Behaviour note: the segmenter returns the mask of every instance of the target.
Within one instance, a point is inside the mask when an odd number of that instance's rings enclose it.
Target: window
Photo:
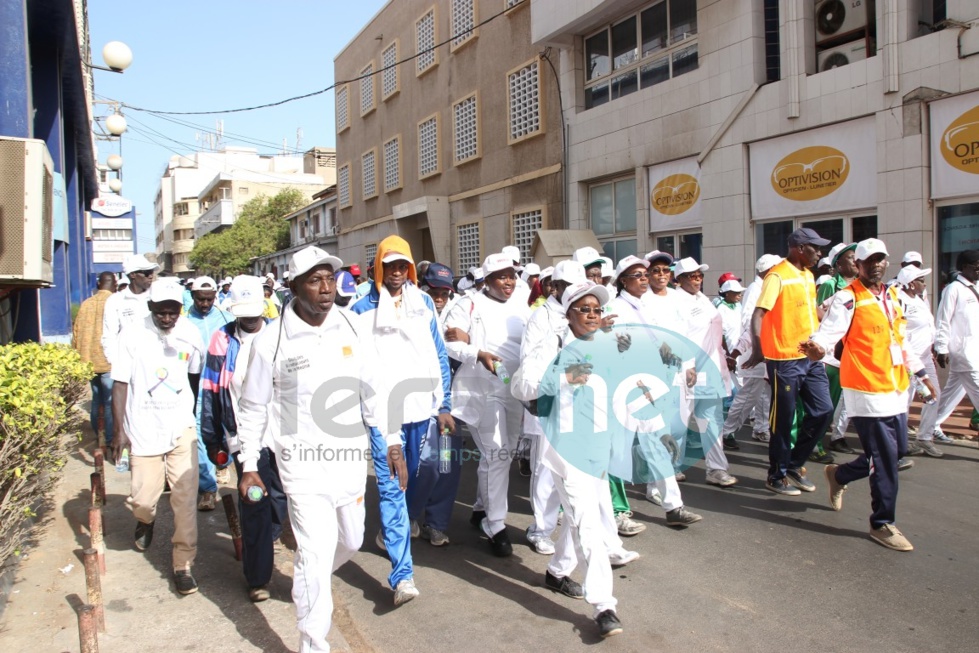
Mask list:
[[[963,251],[976,248],[979,238],[979,203],[972,202],[937,207],[938,230],[935,236],[938,247],[938,258],[935,264],[936,269],[933,278],[933,294],[937,297],[944,285],[952,280],[950,273],[956,270],[957,258]],[[976,327],[972,325],[973,334]]]
[[[766,82],[772,82],[780,80],[780,43],[779,10],[779,0],[764,0],[763,14],[764,26],[765,48]]]
[[[187,202],[182,202],[173,204],[173,216],[183,216],[189,214],[189,210]]]
[[[364,249],[365,263],[365,268],[374,265],[376,259],[377,253],[377,244],[367,244]],[[366,269],[364,271],[366,274]]]
[[[250,188],[242,186],[244,187],[239,187],[239,194],[242,195],[248,195],[249,193],[249,189]]]
[[[438,64],[438,54],[435,48],[437,41],[436,10],[434,6],[416,21],[415,27],[416,39],[416,75],[420,76]]]
[[[418,159],[419,179],[423,179],[440,173],[440,163],[438,149],[439,131],[438,114],[434,114],[418,124]]]
[[[383,51],[381,64],[382,68],[381,79],[382,100],[386,100],[398,92],[400,87],[399,82],[397,62],[398,60],[398,40],[392,43]]]
[[[681,258],[692,257],[697,261],[702,263],[702,244],[703,238],[701,232],[690,232],[692,233],[664,234],[658,234],[656,240],[656,250],[670,253],[675,258]]]
[[[480,155],[480,149],[478,129],[478,95],[474,93],[453,105],[454,160],[456,165],[477,159]]]
[[[351,199],[350,176],[350,164],[346,163],[337,170],[337,192],[339,208],[346,208],[352,205]]]
[[[542,106],[542,95],[540,91],[540,59],[536,58],[507,73],[507,79],[509,114],[509,125],[508,142],[512,144],[544,133],[544,128]]]
[[[361,92],[360,115],[365,116],[375,109],[374,74],[373,61],[360,71],[360,90]]]
[[[689,0],[661,0],[647,8],[616,23],[585,39],[585,108],[589,109],[644,88],[650,87],[698,68],[697,23],[696,2]]]
[[[817,66],[817,72],[822,72],[876,55],[876,13],[873,2],[859,2],[855,0],[843,3],[838,0],[816,0],[814,24]]]
[[[532,262],[531,251],[535,235],[543,226],[543,208],[540,207],[511,213],[511,243],[520,250],[522,262]]]
[[[459,225],[457,229],[458,256],[456,269],[460,274],[464,274],[472,267],[476,267],[482,264],[480,237],[480,223],[476,222],[472,223]]]
[[[401,140],[400,135],[391,139],[383,144],[384,170],[384,191],[388,192],[402,188],[400,149],[400,142]]]
[[[475,25],[478,21],[476,13],[476,0],[452,0],[451,9],[451,31],[452,35],[451,48],[453,52],[476,37],[478,32]]]
[[[349,127],[349,85],[344,85],[336,88],[336,125],[337,133],[340,133]]]
[[[636,254],[637,248],[636,232],[637,226],[635,177],[595,185],[590,188],[589,197],[591,228],[604,248],[607,255],[616,262],[627,255]]]
[[[372,149],[362,155],[362,195],[364,200],[370,199],[377,196],[376,153],[377,155],[377,149]]]
[[[770,253],[785,256],[788,252],[787,238],[796,228],[807,227],[812,228],[822,237],[832,242],[821,249],[825,255],[833,246],[841,242],[851,243],[877,236],[877,216],[856,216],[854,217],[804,218],[759,223],[756,228],[756,255],[760,256],[765,253]]]

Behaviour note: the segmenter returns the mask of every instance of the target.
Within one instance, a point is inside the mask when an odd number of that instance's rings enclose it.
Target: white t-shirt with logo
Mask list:
[[[194,398],[187,374],[201,374],[205,352],[199,331],[186,318],[180,317],[171,331],[165,335],[154,325],[152,316],[148,316],[140,323],[135,323],[124,329],[120,335],[111,374],[113,381],[129,384],[123,425],[131,443],[131,454],[138,456],[162,455],[174,449],[184,430],[195,425]]]

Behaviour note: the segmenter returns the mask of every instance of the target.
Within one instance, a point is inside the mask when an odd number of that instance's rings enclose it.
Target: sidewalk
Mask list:
[[[228,525],[221,502],[213,512],[198,513],[199,547],[194,571],[201,591],[185,598],[175,591],[172,580],[170,539],[174,529],[167,493],[160,501],[153,544],[147,553],[136,552],[132,543],[135,521],[125,505],[129,477],[106,464],[106,574],[101,578],[107,631],[98,638],[101,653],[129,653],[136,651],[212,650],[251,653],[297,651],[298,645],[294,608],[291,599],[293,553],[277,544],[276,569],[269,587],[272,599],[255,605],[248,600],[240,563],[236,561]],[[55,490],[52,512],[41,517],[36,548],[30,548],[14,571],[14,580],[0,624],[4,651],[79,651],[79,644],[75,606],[85,603],[86,591],[81,551],[88,546],[89,475],[93,470],[94,436],[86,423],[82,439],[72,453]],[[345,604],[338,596],[330,639],[334,651],[342,653],[371,652],[350,620]],[[221,494],[234,493],[234,488],[221,487]]]

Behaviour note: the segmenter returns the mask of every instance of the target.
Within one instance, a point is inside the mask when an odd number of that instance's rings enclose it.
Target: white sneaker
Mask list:
[[[655,486],[649,485],[647,487],[646,496],[647,500],[658,506],[662,506],[662,496],[658,489]]]
[[[729,487],[735,485],[738,481],[736,478],[729,474],[725,470],[717,469],[715,470],[708,470],[706,474],[706,483],[723,487]]]
[[[420,533],[420,528],[419,524],[417,520],[410,520],[410,537],[415,538],[419,537]]]
[[[619,552],[610,553],[609,558],[610,564],[614,567],[618,567],[623,566],[641,557],[639,553],[635,551],[630,551],[623,549]]]
[[[646,525],[631,519],[632,515],[631,511],[615,514],[615,521],[619,535],[628,537],[636,535],[646,530]]]
[[[231,477],[231,471],[230,466],[220,469],[216,469],[215,474],[217,484],[226,486],[230,485]]]
[[[766,432],[752,432],[752,439],[764,443],[770,442],[770,434]]]
[[[420,592],[415,586],[413,579],[408,578],[403,580],[398,583],[395,589],[394,600],[394,605],[399,606],[410,601],[419,596]]]
[[[542,555],[552,555],[555,551],[555,545],[551,538],[544,534],[536,532],[532,532],[529,527],[526,532],[526,536],[527,540],[532,546],[536,552]]]

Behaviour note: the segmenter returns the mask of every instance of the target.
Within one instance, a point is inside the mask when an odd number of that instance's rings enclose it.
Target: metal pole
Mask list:
[[[225,510],[231,533],[235,550],[235,560],[242,560],[242,553],[243,549],[241,528],[239,516],[236,508],[234,504],[234,497],[230,494],[225,494],[222,498],[222,502]]]
[[[98,642],[95,622],[94,607],[90,605],[84,605],[79,608],[77,615],[78,621],[80,649],[81,653],[98,653]]]
[[[102,512],[100,507],[91,507],[89,511],[89,521],[90,537],[91,541],[90,548],[94,549],[97,553],[100,573],[104,574],[106,572],[105,559],[105,550],[102,526]]]
[[[94,608],[98,631],[102,633],[106,632],[103,598],[101,586],[100,574],[98,564],[98,552],[93,548],[88,548],[83,551],[84,557],[84,565],[87,593],[88,604]]]

